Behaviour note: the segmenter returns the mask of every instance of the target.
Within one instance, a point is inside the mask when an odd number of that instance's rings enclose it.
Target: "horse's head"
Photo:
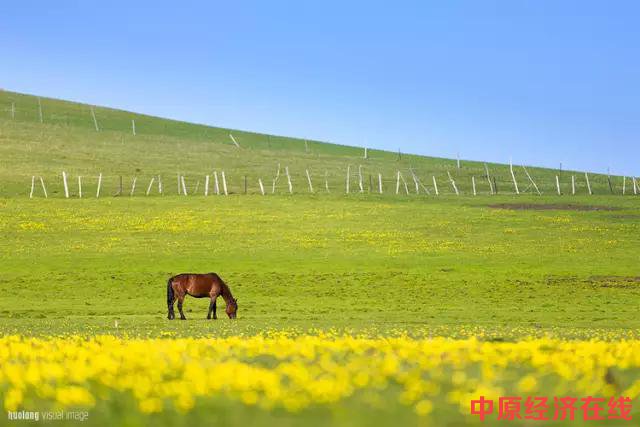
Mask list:
[[[237,312],[238,308],[237,299],[231,299],[231,301],[226,306],[226,310],[225,310],[230,319],[235,319],[237,316]]]

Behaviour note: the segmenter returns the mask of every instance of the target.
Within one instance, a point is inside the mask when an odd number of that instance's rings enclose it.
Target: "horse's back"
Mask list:
[[[184,273],[174,276],[170,279],[174,287],[181,287],[185,293],[195,297],[202,297],[207,296],[214,290],[219,292],[221,284],[221,278],[215,273],[207,273],[203,274],[199,273]]]

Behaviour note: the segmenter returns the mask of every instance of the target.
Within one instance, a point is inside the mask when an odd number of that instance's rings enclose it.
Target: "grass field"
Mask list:
[[[510,194],[508,166],[490,164],[502,192],[490,197],[482,163],[465,162],[459,171],[454,161],[373,151],[365,161],[361,149],[311,142],[307,153],[304,141],[232,131],[243,148],[231,146],[226,130],[162,120],[96,107],[101,130],[95,131],[88,106],[43,99],[44,124],[39,122],[36,98],[0,91],[0,103],[8,117],[0,119],[0,258],[2,264],[0,310],[0,393],[5,409],[90,408],[89,424],[158,425],[226,424],[231,425],[397,425],[461,425],[478,422],[464,405],[476,395],[639,395],[640,275],[638,264],[640,207],[638,197],[611,195],[606,176],[592,176],[593,196],[587,196],[581,180],[577,196],[553,196],[556,171],[529,167],[545,195]],[[208,300],[186,299],[186,321],[166,320],[166,280],[175,273],[218,271],[239,300],[239,319],[205,320]],[[175,173],[185,173],[191,186],[214,168],[228,172],[233,194],[227,197],[175,196]],[[111,197],[119,175],[146,181],[154,174],[165,174],[168,192],[151,197]],[[386,177],[384,194],[356,194],[344,195],[346,165],[363,165],[365,176],[381,172]],[[426,184],[433,174],[441,181],[441,196],[395,195],[394,172],[400,169],[409,181],[411,166]],[[99,170],[106,176],[104,198],[63,199],[60,171],[87,177],[85,191],[92,194]],[[241,176],[270,183],[278,163],[291,169],[296,190],[289,196],[281,179],[276,195],[258,196],[255,183],[244,196]],[[332,193],[308,194],[304,169],[319,177],[327,170]],[[27,198],[32,174],[46,177],[51,198]],[[464,195],[452,196],[445,172],[452,172]],[[470,196],[470,176],[484,183],[479,197]],[[138,136],[123,132],[135,117]],[[569,172],[564,171],[563,190],[568,192]],[[11,101],[17,110],[12,120],[9,116]],[[613,177],[619,194],[620,177]]]

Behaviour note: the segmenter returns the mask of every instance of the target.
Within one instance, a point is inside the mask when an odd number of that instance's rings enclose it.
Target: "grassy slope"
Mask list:
[[[305,169],[310,171],[317,191],[323,191],[325,173],[333,192],[344,192],[347,165],[351,165],[352,178],[351,187],[357,189],[357,166],[363,167],[364,187],[368,188],[370,174],[375,182],[378,172],[383,174],[385,192],[395,191],[395,173],[401,170],[409,185],[409,190],[414,191],[409,168],[413,169],[425,185],[433,192],[432,175],[438,179],[440,193],[452,193],[452,186],[448,183],[447,170],[453,175],[460,190],[467,194],[471,192],[471,175],[476,176],[478,193],[489,193],[489,187],[482,162],[462,161],[462,169],[457,169],[455,161],[421,156],[403,155],[399,161],[397,153],[370,150],[368,160],[363,160],[363,148],[308,141],[308,153],[303,140],[238,131],[231,131],[242,148],[237,150],[229,138],[229,130],[163,119],[117,110],[94,107],[101,132],[95,132],[89,105],[41,98],[43,124],[39,121],[38,98],[0,90],[0,196],[23,196],[28,193],[32,175],[43,176],[53,196],[62,196],[61,170],[68,172],[73,182],[72,194],[76,193],[76,175],[83,175],[85,194],[94,194],[99,172],[104,174],[105,194],[113,194],[117,188],[119,176],[123,176],[127,190],[133,177],[138,176],[138,190],[144,189],[152,176],[160,174],[164,177],[166,192],[176,194],[176,173],[186,174],[189,191],[193,192],[196,183],[201,180],[198,192],[202,193],[204,175],[224,169],[228,177],[230,192],[243,192],[243,175],[248,177],[248,192],[259,193],[258,177],[270,188],[278,165],[290,167],[295,193],[308,192]],[[511,177],[506,165],[489,164],[490,174],[496,177],[498,189],[502,193],[513,192]],[[528,168],[543,192],[555,193],[555,170]],[[606,176],[592,174],[591,181],[594,193],[610,194]],[[522,191],[529,187],[526,176],[519,166],[515,170]],[[561,173],[563,192],[570,192],[570,172]],[[586,193],[584,174],[576,173],[578,193]],[[286,180],[280,179],[277,191],[286,192]],[[615,191],[620,192],[621,178],[613,177]],[[131,134],[131,119],[136,121],[137,136]],[[12,119],[12,104],[15,111]]]

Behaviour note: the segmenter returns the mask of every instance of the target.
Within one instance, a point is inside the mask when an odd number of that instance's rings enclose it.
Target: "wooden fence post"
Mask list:
[[[99,198],[100,196],[101,187],[102,183],[102,173],[99,173],[97,188],[96,193],[96,198]]]
[[[588,192],[591,196],[593,194],[592,191],[589,180],[588,174],[589,173],[585,172],[585,176],[588,190]]]
[[[80,176],[78,176],[78,182],[79,198],[82,198],[82,177]]]
[[[472,176],[472,183],[473,195],[475,196],[477,195],[476,191],[476,187],[475,176]]]
[[[350,165],[348,165],[346,179],[346,194],[349,194],[350,186]]]
[[[406,195],[409,195],[409,192],[407,184],[402,174],[399,171],[399,175],[403,183],[405,189]]]
[[[327,193],[329,193],[330,192],[328,182],[328,172],[329,171],[325,170],[325,188]]]
[[[456,195],[459,196],[459,192],[456,184],[455,181],[451,175],[449,171],[447,171],[447,174],[449,178],[451,184],[454,190]]]
[[[633,187],[634,196],[638,194],[638,186],[635,177],[632,177]]]
[[[137,177],[135,175],[132,182],[132,185],[130,193],[130,197],[134,195],[137,181]],[[185,193],[186,195],[186,192]]]
[[[576,193],[575,181],[575,177],[573,174],[571,177],[572,191],[572,195],[575,195]]]
[[[163,188],[162,184],[161,175],[158,175],[158,190],[159,194],[163,195]]]
[[[519,194],[519,191],[517,182],[513,169],[512,161],[510,158],[510,165],[509,163],[510,169],[510,171],[512,178],[516,194]]]
[[[209,174],[205,175],[205,184],[204,195],[207,196],[208,196],[209,190]]]
[[[378,180],[379,194],[383,194],[382,178],[382,174],[380,173],[378,173]]]
[[[399,194],[400,184],[400,172],[398,169],[397,174],[396,186],[396,190],[395,194],[397,195]]]
[[[361,193],[364,192],[363,184],[362,169],[360,164],[358,167],[358,179],[359,189]]]
[[[41,176],[39,177],[40,181],[45,197],[46,198],[48,198],[48,194],[46,188],[43,178]]]
[[[288,166],[286,166],[285,168],[286,176],[287,176],[289,191],[291,195],[292,193],[292,183],[290,177]]]
[[[368,150],[366,146],[364,149],[364,157],[363,157],[365,160],[368,159]]]
[[[264,187],[262,181],[260,177],[258,180],[259,181],[259,185],[261,193],[264,197],[265,194]]]
[[[623,176],[622,191],[622,195],[625,195],[626,187],[626,176]]]
[[[35,185],[35,176],[32,176],[30,192],[29,197],[31,200],[33,197],[33,196]]]
[[[185,179],[183,175],[181,175],[180,178],[182,190],[183,195],[186,196],[188,195]]]
[[[308,169],[305,169],[306,174],[308,182],[309,188],[310,193],[314,193],[311,179]]]
[[[485,173],[486,171],[486,177],[489,184],[490,190],[491,195],[495,194],[493,186],[489,173],[488,167],[486,163],[484,163]]]
[[[221,173],[222,178],[223,188],[225,196],[228,196],[228,192],[226,178],[225,173],[223,170]]]
[[[98,124],[97,120],[93,106],[90,107],[90,108],[96,132],[100,130]]]
[[[220,192],[219,183],[217,171],[214,171],[214,185],[215,193],[216,195],[220,195]]]
[[[42,109],[41,100],[39,96],[37,99],[38,105],[39,119],[40,123],[43,123],[43,113]]]
[[[146,196],[149,196],[150,193],[154,182],[155,181],[155,177],[152,177],[149,184],[147,189],[146,192]]]
[[[62,174],[63,178],[64,190],[65,194],[65,198],[69,198],[69,193],[67,181],[67,176],[65,171],[63,171]]]
[[[229,133],[229,136],[230,138],[237,148],[240,148],[240,146],[235,139],[231,133]]]
[[[555,177],[556,181],[557,193],[559,195],[561,195],[561,190],[560,186],[559,177],[557,174]]]
[[[524,166],[522,166],[523,170],[524,170],[526,175],[532,184],[538,195],[541,195],[541,193],[538,188],[538,187],[530,175],[527,170]]]
[[[136,131],[135,120],[133,119],[131,120],[132,128],[132,135],[135,136],[136,136]]]
[[[433,183],[434,185],[435,195],[438,196],[439,194],[438,188],[435,176],[432,176]]]

